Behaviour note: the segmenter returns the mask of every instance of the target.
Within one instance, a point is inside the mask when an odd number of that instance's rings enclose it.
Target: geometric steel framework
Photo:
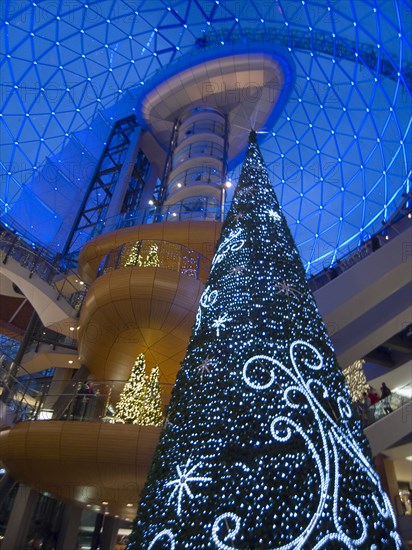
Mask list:
[[[0,201],[4,222],[23,224],[31,235],[42,234],[44,244],[60,252],[75,214],[68,211],[66,196],[72,196],[73,179],[76,194],[82,191],[69,171],[75,160],[69,150],[81,156],[81,145],[87,143],[88,151],[98,160],[106,137],[97,136],[99,119],[109,125],[134,113],[137,89],[163,67],[176,63],[177,73],[179,60],[203,47],[220,45],[223,52],[229,43],[259,41],[281,44],[288,49],[296,69],[296,80],[287,105],[274,126],[261,129],[260,144],[273,183],[308,273],[315,273],[350,252],[390,219],[410,190],[412,166],[411,123],[412,9],[408,0],[347,0],[343,3],[335,0],[217,1],[208,0],[144,1],[108,0],[104,2],[2,2],[2,9],[0,123],[2,154],[0,165]],[[60,171],[50,186],[43,185],[43,172],[52,162]],[[238,168],[228,175],[235,184],[238,176]],[[35,232],[47,220],[47,231]]]
[[[141,149],[139,149],[133,169],[127,190],[126,191],[120,213],[130,217],[134,216],[139,208],[141,196],[150,167],[150,163]]]
[[[136,117],[132,115],[115,123],[102,155],[95,174],[90,183],[89,188],[85,194],[80,208],[62,254],[66,257],[74,253],[78,254],[85,242],[100,231],[95,231],[104,222],[109,205],[130,143],[130,138],[137,126]],[[138,196],[135,191],[134,196]]]

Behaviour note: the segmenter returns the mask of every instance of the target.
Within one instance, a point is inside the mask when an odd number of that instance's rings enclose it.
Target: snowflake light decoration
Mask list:
[[[298,295],[302,295],[302,293],[285,281],[283,281],[276,284],[275,287],[279,289],[276,293],[276,294],[283,293],[287,296],[288,300],[292,297],[297,297]]]
[[[166,483],[166,487],[174,486],[173,490],[169,498],[169,504],[177,492],[177,514],[181,515],[181,506],[182,498],[185,492],[190,499],[195,498],[187,483],[193,482],[202,483],[211,481],[211,477],[197,476],[192,476],[193,472],[203,464],[197,463],[188,470],[191,460],[188,459],[184,468],[183,471],[179,465],[176,466],[177,474],[177,479]]]
[[[276,222],[281,220],[281,218],[280,214],[272,209],[270,209],[269,211],[268,209],[268,214],[270,218],[271,218]]]
[[[234,266],[230,271],[233,275],[237,276],[242,274],[245,268],[239,265],[238,266]]]
[[[206,373],[210,373],[210,367],[212,367],[213,363],[212,359],[214,358],[207,357],[203,362],[196,367],[199,375],[200,375],[200,380],[203,381],[203,377]]]
[[[227,323],[233,319],[230,317],[225,313],[224,315],[218,317],[218,319],[215,319],[212,324],[212,328],[216,328],[216,332],[217,336],[220,336],[220,328],[226,328],[226,323]]]

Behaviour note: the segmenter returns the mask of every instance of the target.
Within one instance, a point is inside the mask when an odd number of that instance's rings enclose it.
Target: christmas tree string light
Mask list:
[[[143,264],[143,258],[141,254],[140,253],[141,247],[141,243],[142,242],[138,241],[132,245],[130,249],[130,250],[127,251],[127,255],[124,261],[123,266],[126,267],[133,266],[137,266],[141,267]]]
[[[302,264],[271,184],[253,131],[239,181],[213,261],[210,274],[203,294],[185,359],[179,372],[168,410],[168,415],[141,500],[135,527],[130,540],[129,550],[217,549],[226,550],[290,550],[395,549],[401,547],[390,502],[380,485],[359,420],[351,406],[350,397],[324,325],[308,286]]]
[[[158,253],[158,244],[154,242],[150,243],[149,249],[145,257],[142,254],[142,241],[137,241],[127,248],[125,253],[125,257],[123,263],[123,267],[137,266],[140,267],[159,267],[160,265]]]
[[[150,245],[149,251],[145,260],[143,264],[144,267],[159,267],[158,246],[155,242]]]
[[[151,371],[146,383],[145,408],[145,416],[142,423],[144,425],[161,426],[163,419],[161,404],[161,393],[160,382],[159,367],[157,364]]]

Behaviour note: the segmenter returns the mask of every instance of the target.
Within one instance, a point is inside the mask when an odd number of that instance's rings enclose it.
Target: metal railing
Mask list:
[[[211,264],[210,260],[197,252],[179,244],[166,241],[150,240],[139,240],[125,243],[114,249],[102,259],[97,276],[100,276],[111,271],[131,267],[156,267],[176,271],[183,275],[204,281],[206,281],[210,270]]]
[[[365,428],[371,425],[408,403],[412,402],[412,387],[410,383],[392,392],[389,396],[379,400],[377,403],[368,407],[361,407],[360,415],[361,417],[363,427]]]
[[[360,261],[369,256],[382,247],[392,239],[410,228],[410,220],[407,215],[403,215],[400,219],[389,223],[379,232],[374,235],[355,250],[349,250],[346,256],[340,257],[333,266],[328,266],[320,272],[308,279],[311,290],[314,291],[322,287],[330,281],[360,262]]]
[[[14,364],[3,360],[0,366],[0,400],[6,390],[8,399],[1,399],[8,409],[9,420],[11,425],[25,421],[59,420],[70,421],[86,421],[121,422],[115,415],[115,409],[120,393],[127,381],[123,380],[109,380],[88,382],[87,392],[84,387],[84,382],[74,382],[65,387],[65,393],[54,394],[50,392],[50,380],[46,382],[40,382],[21,367],[18,368],[18,377],[14,376],[10,371]],[[162,414],[164,418],[173,385],[162,383],[160,387]],[[66,398],[64,410],[54,410],[54,404],[63,397]]]
[[[49,383],[44,383],[26,371],[21,365],[17,365],[11,358],[3,354],[0,358],[0,400],[7,406],[10,422],[13,424],[17,421],[24,418],[30,418],[39,414],[43,403],[43,397],[47,394]]]
[[[210,141],[206,141],[200,142],[196,141],[196,142],[186,145],[183,144],[182,148],[177,150],[173,159],[172,170],[176,169],[176,167],[185,161],[193,158],[208,157],[212,157],[222,161],[224,152],[223,146],[221,144]]]
[[[18,235],[11,232],[5,229],[0,234],[0,252],[3,264],[7,264],[8,259],[12,258],[27,270],[29,279],[36,275],[57,291],[56,299],[64,298],[71,307],[77,311],[80,309],[83,299],[86,293],[86,287],[79,279],[77,274],[63,266],[60,259],[55,256],[53,257],[47,248],[36,245],[31,246],[27,243],[21,240]],[[70,277],[78,281],[79,287],[68,279]]]

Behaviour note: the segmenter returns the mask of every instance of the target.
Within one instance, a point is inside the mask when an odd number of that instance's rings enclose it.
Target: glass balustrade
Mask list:
[[[142,268],[153,267],[176,271],[185,276],[206,281],[210,269],[211,263],[209,259],[195,251],[179,244],[166,241],[150,240],[139,240],[124,243],[103,257],[98,270],[98,277],[111,271],[131,267],[137,267]]]
[[[186,125],[183,122],[179,134],[180,134],[179,143],[183,141],[193,135],[208,133],[219,136],[223,138],[225,131],[225,126],[224,121],[206,120],[202,119]],[[214,116],[218,116],[216,113]]]
[[[24,421],[45,421],[50,420],[85,421],[122,422],[116,415],[116,405],[126,380],[95,380],[87,385],[87,391],[84,390],[85,382],[72,382],[67,385],[64,393],[54,394],[50,392],[51,386],[51,378],[47,381],[39,380],[25,371],[21,366],[17,367],[19,376],[11,375],[11,369],[16,365],[11,361],[6,361],[3,356],[0,365],[0,399],[7,408],[9,426]],[[161,408],[164,415],[168,403],[173,384],[160,383]],[[5,393],[7,396],[4,400]]]
[[[10,373],[15,365],[12,360],[8,360],[3,356],[0,360],[0,399],[7,407],[9,417],[11,425],[21,421],[45,420],[122,422],[116,416],[115,412],[117,400],[127,380],[95,380],[90,384],[87,392],[83,391],[84,382],[73,382],[66,386],[65,393],[54,394],[50,393],[50,381],[40,380],[26,372],[23,367],[18,366],[18,377]],[[366,408],[361,407],[359,411],[363,427],[367,427],[392,413],[412,400],[412,385],[408,384],[393,391],[391,395]],[[173,384],[160,384],[161,394],[161,407],[164,414],[170,397]],[[54,407],[54,403],[61,403],[63,399],[63,406]],[[7,399],[2,398],[6,392]]]
[[[378,402],[373,405],[366,407],[361,405],[359,410],[363,427],[366,427],[385,417],[389,414],[395,411],[404,405],[411,402],[412,398],[412,384],[411,383],[396,389],[389,396],[379,400]]]
[[[203,166],[191,168],[180,172],[171,179],[168,185],[168,193],[172,194],[178,191],[182,188],[192,186],[209,184],[218,185],[221,183],[221,173],[215,166]]]
[[[197,141],[187,145],[176,152],[173,158],[172,170],[178,166],[185,161],[193,158],[206,157],[210,157],[215,158],[221,161],[223,158],[224,151],[222,145],[217,143],[205,141],[201,142]]]

